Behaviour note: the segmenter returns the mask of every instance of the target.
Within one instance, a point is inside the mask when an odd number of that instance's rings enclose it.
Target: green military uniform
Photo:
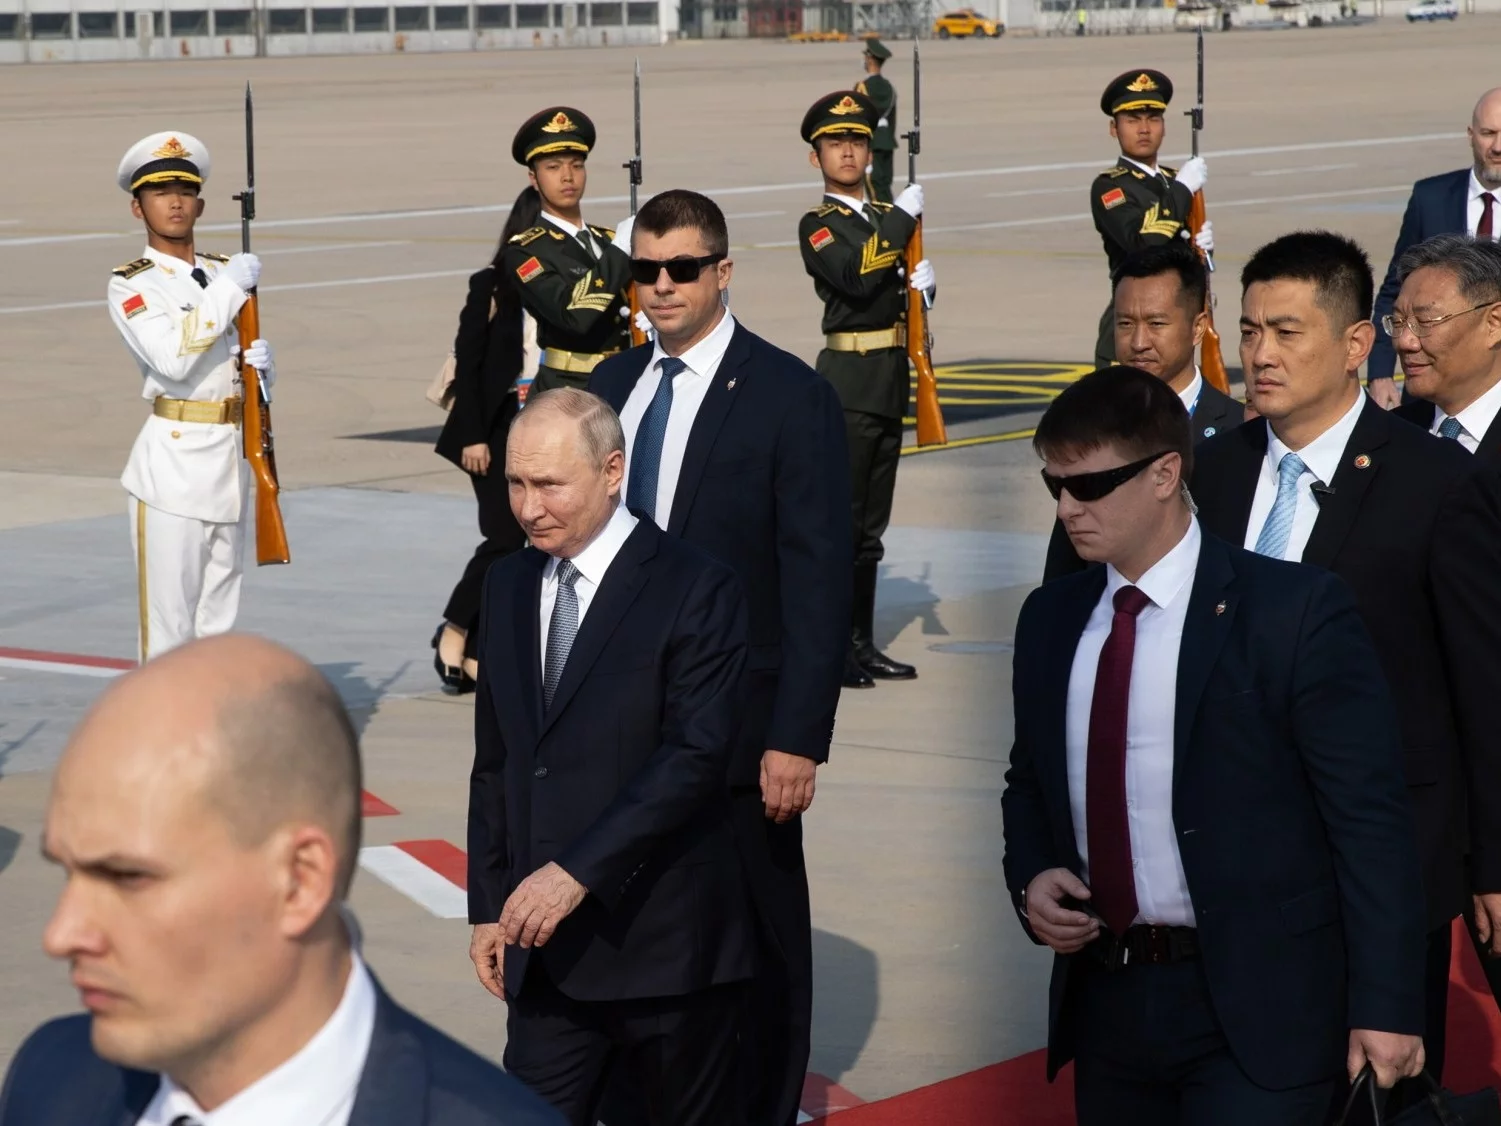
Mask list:
[[[825,308],[821,325],[827,341],[817,358],[816,370],[836,388],[845,414],[850,461],[855,572],[854,648],[870,645],[877,565],[883,555],[882,538],[890,519],[905,414],[910,400],[911,375],[905,343],[907,292],[903,253],[916,227],[916,219],[888,203],[871,201],[858,208],[852,200],[828,195],[799,220],[799,244],[804,265]],[[802,136],[811,144],[824,134],[870,133],[879,111],[868,97],[840,92],[822,98],[804,118]],[[916,674],[876,653],[876,657],[906,672],[877,674],[907,678]]]
[[[613,230],[589,224],[575,235],[544,214],[540,224],[512,238],[503,252],[503,266],[518,278],[523,305],[537,322],[537,342],[542,357],[530,392],[537,393],[563,385],[585,388],[594,366],[604,358],[630,345],[629,316],[629,255],[612,244]],[[518,130],[511,153],[518,163],[526,165],[538,157],[560,152],[589,152],[595,141],[594,125],[585,115],[570,107],[553,107],[534,116]]]
[[[1177,170],[1163,166],[1155,176],[1123,156],[1115,166],[1095,177],[1089,193],[1094,224],[1102,238],[1111,275],[1131,252],[1146,246],[1159,245],[1184,237],[1194,195],[1175,179]],[[1165,109],[1172,96],[1172,82],[1158,71],[1130,71],[1111,82],[1100,103],[1107,116],[1136,109]],[[1095,359],[1096,367],[1107,367],[1114,362],[1114,304],[1108,304],[1100,320]]]
[[[878,72],[868,76],[854,87],[855,91],[868,97],[875,106],[877,113],[871,140],[871,170],[867,178],[867,194],[874,200],[886,203],[892,202],[893,161],[896,148],[896,91],[888,79]],[[891,57],[891,51],[876,39],[869,39],[864,53],[882,64]]]

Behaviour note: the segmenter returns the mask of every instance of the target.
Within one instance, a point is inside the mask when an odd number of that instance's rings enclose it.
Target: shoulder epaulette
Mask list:
[[[112,274],[127,279],[153,267],[155,263],[152,258],[143,257],[113,269]]]
[[[1127,174],[1131,170],[1123,165],[1118,165],[1101,174],[1113,179]]]
[[[868,201],[870,206],[879,213],[884,213],[893,210],[895,204],[876,201]]]
[[[821,219],[835,212],[846,216],[854,214],[851,210],[834,201],[827,201],[809,210],[810,212]]]
[[[865,81],[861,80],[854,89],[857,92],[863,94],[868,94]]]
[[[1176,178],[1178,169],[1163,165],[1161,169],[1168,177]]]
[[[200,252],[199,256],[208,260],[223,264],[229,262],[229,256],[204,252]]]
[[[546,234],[548,229],[544,226],[537,226],[526,231],[511,238],[510,242],[525,246]]]
[[[615,230],[591,224],[588,224],[589,230],[598,237],[613,240],[616,234]]]

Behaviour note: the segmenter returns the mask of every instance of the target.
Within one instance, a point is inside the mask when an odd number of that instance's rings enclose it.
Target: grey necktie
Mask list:
[[[862,212],[867,222],[875,229],[879,226],[875,210],[868,201],[863,205]]]
[[[577,239],[589,254],[591,258],[598,258],[594,242],[587,228],[582,228],[577,234]]]
[[[564,560],[559,563],[556,574],[558,585],[555,601],[550,620],[544,670],[543,695],[545,709],[550,707],[579,627],[579,605],[575,585],[580,573],[571,561]]]
[[[1274,503],[1255,544],[1255,553],[1278,559],[1283,559],[1290,538],[1298,503],[1297,486],[1306,469],[1305,463],[1294,453],[1289,452],[1282,457],[1278,467],[1278,487]]]
[[[1443,439],[1458,440],[1463,428],[1458,419],[1454,417],[1447,417],[1440,423],[1437,434]]]

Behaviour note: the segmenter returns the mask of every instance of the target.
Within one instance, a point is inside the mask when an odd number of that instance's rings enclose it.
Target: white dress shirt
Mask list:
[[[599,258],[601,254],[601,249],[598,241],[586,227],[580,227],[549,212],[542,210],[541,215],[549,222],[560,228],[576,241],[582,241],[579,237],[581,233],[586,234],[594,257]]]
[[[697,415],[727,350],[735,329],[735,319],[726,311],[708,335],[680,356],[687,366],[673,378],[673,396],[660,460],[654,521],[662,530],[667,527],[690,433]],[[620,414],[626,441],[627,457],[625,482],[630,481],[630,458],[641,421],[660,384],[661,372],[658,363],[667,356],[658,340],[646,368],[632,390]]]
[[[1138,616],[1127,713],[1126,794],[1138,912],[1135,922],[1172,926],[1195,926],[1195,915],[1178,846],[1172,811],[1176,693],[1180,646],[1202,539],[1197,519],[1192,519],[1182,540],[1134,584],[1152,601]],[[1088,854],[1086,789],[1089,727],[1099,657],[1113,625],[1115,593],[1129,583],[1113,566],[1106,565],[1106,589],[1088,621],[1076,648],[1067,694],[1066,733],[1068,787],[1076,842],[1084,867],[1082,878],[1088,883]]]
[[[1204,382],[1199,368],[1196,364],[1194,378],[1191,382],[1180,394],[1180,398],[1188,412],[1192,417],[1203,388]]]
[[[1475,237],[1483,212],[1484,205],[1481,198],[1482,194],[1489,192],[1495,200],[1492,205],[1493,229],[1492,234],[1493,241],[1501,237],[1501,189],[1488,188],[1481,183],[1472,168],[1470,173],[1467,209],[1467,232],[1471,237]]]
[[[586,547],[571,559],[579,574],[574,584],[579,610],[578,626],[581,627],[591,602],[612,562],[638,523],[637,518],[619,503],[605,526]],[[546,674],[546,656],[550,622],[559,584],[557,574],[560,559],[554,555],[545,565],[540,600],[540,641],[539,658],[544,678]]]
[[[139,1122],[139,1126],[169,1126],[182,1115],[201,1126],[267,1126],[274,1123],[301,1126],[347,1126],[372,1039],[375,1021],[376,995],[373,983],[358,953],[352,952],[350,974],[340,1003],[323,1027],[292,1057],[211,1112],[203,1111],[192,1097],[165,1074],[156,1093]]]
[[[869,201],[859,199],[840,193],[826,192],[825,197],[852,209],[858,215],[864,216],[864,209],[869,205]]]
[[[1300,562],[1318,516],[1319,505],[1311,490],[1315,480],[1327,485],[1331,482],[1340,464],[1367,398],[1362,389],[1349,410],[1331,427],[1301,450],[1290,451],[1268,426],[1268,449],[1257,484],[1243,546],[1252,551],[1275,503],[1279,479],[1278,468],[1283,456],[1290,452],[1296,452],[1307,468],[1298,482],[1297,505],[1291,532],[1282,559]]]
[[[1478,398],[1455,415],[1462,428],[1457,440],[1471,453],[1476,453],[1480,441],[1485,435],[1501,411],[1501,382],[1500,380]],[[1437,435],[1442,424],[1449,416],[1435,406],[1433,422],[1429,432]],[[1501,215],[1497,215],[1498,224],[1501,224]]]

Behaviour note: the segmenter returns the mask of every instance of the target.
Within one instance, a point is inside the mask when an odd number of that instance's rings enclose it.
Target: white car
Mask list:
[[[1409,7],[1405,14],[1408,22],[1431,21],[1440,19],[1455,20],[1458,14],[1458,8],[1455,0],[1419,0],[1419,2]]]

